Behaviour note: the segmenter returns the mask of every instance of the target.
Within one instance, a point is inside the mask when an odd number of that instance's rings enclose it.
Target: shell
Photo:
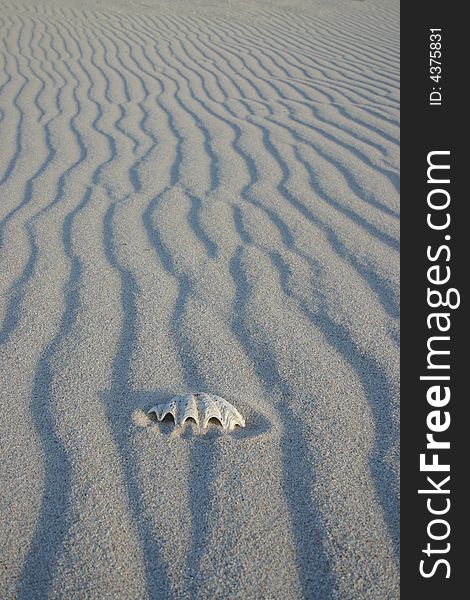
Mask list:
[[[148,413],[154,413],[159,421],[163,420],[167,414],[172,414],[176,425],[182,425],[188,418],[192,418],[196,423],[204,429],[207,428],[210,419],[215,418],[219,420],[224,430],[233,430],[236,426],[245,427],[245,419],[234,406],[219,396],[213,394],[201,393],[191,394],[176,396],[166,403],[156,405],[149,410]]]

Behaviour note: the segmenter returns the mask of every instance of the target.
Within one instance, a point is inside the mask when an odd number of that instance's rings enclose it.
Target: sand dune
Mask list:
[[[398,493],[399,138],[398,5],[383,0],[185,1],[1,1],[0,6],[0,265],[1,519],[0,586],[3,598],[102,598],[385,599],[398,597]],[[170,423],[156,424],[144,415],[150,406],[175,394],[203,390],[220,394],[244,412],[248,427],[226,435],[214,425],[202,436],[191,424],[178,434]]]

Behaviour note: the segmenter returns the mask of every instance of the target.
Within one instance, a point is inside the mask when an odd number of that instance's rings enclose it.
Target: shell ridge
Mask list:
[[[156,405],[150,409],[149,413],[153,412],[156,416],[158,421],[162,421],[168,414],[171,414],[176,422],[176,405],[171,402],[161,405]]]
[[[198,426],[199,424],[199,418],[196,400],[194,396],[190,395],[191,396],[186,396],[182,397],[182,400],[185,404],[179,420],[179,424],[184,424],[188,418],[193,418]]]
[[[214,396],[217,404],[220,408],[221,413],[224,420],[225,428],[233,429],[235,426],[237,424],[244,428],[245,424],[245,420],[235,407],[219,396]]]
[[[218,407],[207,407],[204,413],[203,428],[206,428],[210,420],[210,419],[215,418],[223,425],[222,416],[220,412],[217,408]]]

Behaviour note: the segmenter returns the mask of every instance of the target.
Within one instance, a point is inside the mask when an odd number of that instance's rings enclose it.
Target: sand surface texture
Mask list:
[[[1,395],[0,584],[2,599],[301,599],[386,599],[398,597],[398,117],[398,4],[384,0],[172,1],[75,1],[11,2],[0,0],[0,391]],[[235,405],[246,418],[247,428],[226,434],[215,424],[203,435],[191,424],[176,432],[171,422],[156,423],[145,415],[149,407],[178,393],[201,391],[219,394]]]

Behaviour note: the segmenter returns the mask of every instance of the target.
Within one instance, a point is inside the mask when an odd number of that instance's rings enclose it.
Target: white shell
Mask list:
[[[233,430],[236,426],[245,427],[245,420],[235,407],[221,397],[213,394],[200,393],[177,396],[173,397],[169,402],[156,405],[149,410],[148,413],[154,413],[159,421],[163,420],[167,414],[172,414],[176,425],[182,425],[188,418],[192,418],[198,425],[202,425],[203,430],[207,427],[210,419],[215,418],[219,420],[224,430]]]

